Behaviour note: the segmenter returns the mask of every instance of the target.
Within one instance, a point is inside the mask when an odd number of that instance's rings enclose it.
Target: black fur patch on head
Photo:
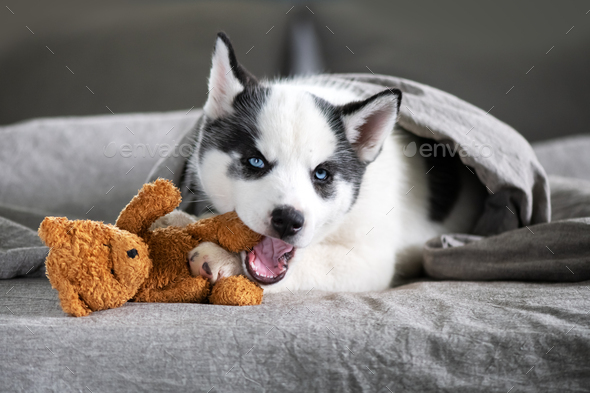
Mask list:
[[[236,153],[241,157],[240,163],[235,162],[229,167],[230,176],[234,177],[255,179],[263,176],[266,172],[251,168],[242,161],[252,157],[264,158],[256,148],[256,140],[260,133],[257,127],[257,119],[268,97],[270,89],[259,85],[247,87],[235,97],[233,104],[234,113],[212,120],[205,121],[201,130],[202,136],[199,154],[200,160],[208,150],[215,149],[229,154]],[[272,163],[265,163],[265,169],[271,169]]]
[[[334,179],[341,179],[353,185],[353,205],[357,198],[362,180],[366,168],[366,164],[360,161],[354,149],[348,140],[346,136],[344,125],[342,121],[340,110],[322,98],[314,96],[316,104],[327,120],[330,127],[337,139],[337,144],[334,155],[324,163],[318,166],[327,170]],[[330,181],[325,184],[314,184],[319,195],[324,199],[328,199],[334,195],[335,191],[335,183]]]

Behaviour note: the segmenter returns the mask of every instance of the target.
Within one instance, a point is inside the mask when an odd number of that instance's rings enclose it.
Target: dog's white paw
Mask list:
[[[179,210],[175,210],[170,213],[164,216],[159,218],[151,225],[150,229],[153,230],[157,228],[164,228],[170,226],[184,227],[198,220],[193,216],[183,211]]]
[[[216,244],[209,242],[204,242],[189,252],[188,257],[191,272],[193,276],[202,276],[208,278],[211,283],[215,283],[219,278],[243,274],[241,260],[239,254],[230,253]]]

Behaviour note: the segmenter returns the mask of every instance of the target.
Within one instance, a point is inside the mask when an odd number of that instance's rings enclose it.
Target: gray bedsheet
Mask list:
[[[113,392],[165,391],[178,392],[303,392],[307,391],[424,392],[586,392],[590,383],[590,327],[590,283],[544,284],[509,282],[480,283],[468,282],[418,282],[380,293],[336,294],[317,292],[267,295],[261,306],[240,308],[192,304],[167,304],[129,303],[117,309],[98,312],[83,318],[65,317],[59,307],[56,294],[45,279],[0,280],[0,391]]]

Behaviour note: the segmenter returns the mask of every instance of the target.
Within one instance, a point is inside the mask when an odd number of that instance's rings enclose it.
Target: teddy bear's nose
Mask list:
[[[137,250],[136,249],[132,249],[128,251],[127,252],[128,257],[132,258],[132,259],[136,257],[138,254]]]

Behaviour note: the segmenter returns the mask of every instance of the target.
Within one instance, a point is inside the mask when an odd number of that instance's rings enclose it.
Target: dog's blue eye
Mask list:
[[[254,157],[248,159],[248,163],[252,166],[260,169],[265,167],[263,160],[259,158]]]
[[[324,169],[316,169],[315,173],[314,174],[315,178],[319,180],[324,180],[327,178],[328,174],[328,172]]]

